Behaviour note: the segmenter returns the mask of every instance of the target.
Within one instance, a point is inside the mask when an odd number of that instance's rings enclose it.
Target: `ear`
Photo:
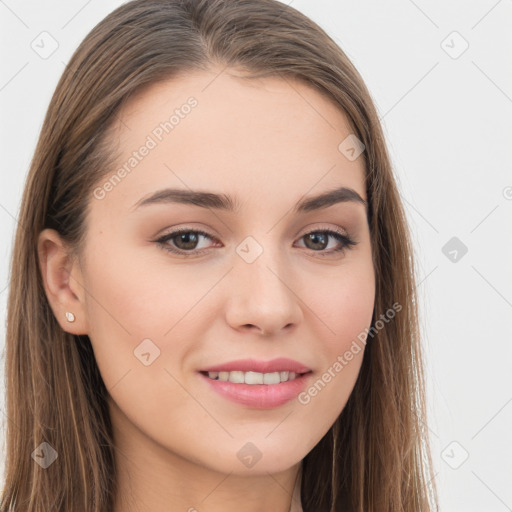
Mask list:
[[[38,246],[39,264],[45,290],[49,303],[56,318],[63,330],[72,334],[88,334],[88,329],[85,304],[85,291],[81,271],[78,260],[71,258],[69,249],[55,229],[44,229],[38,236]],[[66,317],[66,312],[72,312],[75,318],[75,322],[69,322]]]

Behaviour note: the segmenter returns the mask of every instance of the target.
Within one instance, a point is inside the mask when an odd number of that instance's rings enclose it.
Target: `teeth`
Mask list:
[[[246,384],[263,384],[264,382],[264,375],[263,373],[255,372],[243,372],[244,376],[244,380]],[[233,372],[230,372],[230,376],[231,374]]]
[[[221,372],[224,374],[223,376],[222,380],[224,380],[224,376],[225,374],[226,380],[235,383],[244,383],[244,373],[240,371],[234,371],[232,372]]]
[[[279,384],[280,382],[280,374],[279,372],[275,372],[273,373],[269,373],[263,374],[263,384],[271,385],[272,384]]]
[[[233,371],[229,372],[225,371],[219,372],[208,372],[208,377],[212,379],[226,382],[251,384],[263,384],[270,385],[295,379],[297,374],[294,372],[285,371],[268,373]]]

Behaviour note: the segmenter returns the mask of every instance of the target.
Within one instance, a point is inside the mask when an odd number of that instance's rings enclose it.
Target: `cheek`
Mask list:
[[[320,337],[318,354],[321,355],[322,364],[310,386],[299,398],[300,403],[311,410],[325,411],[317,417],[322,418],[323,428],[328,429],[343,409],[352,391],[360,371],[365,349],[366,334],[370,326],[373,313],[375,296],[375,286],[373,270],[371,265],[362,261],[342,270],[337,270],[330,280],[323,280],[323,293],[318,292],[309,296],[315,305],[314,311],[318,318],[316,323],[325,335]]]
[[[172,267],[162,264],[162,255],[155,251],[115,252],[120,243],[92,246],[85,271],[86,306],[89,323],[89,336],[93,345],[98,365],[108,389],[131,369],[137,369],[142,365],[138,355],[139,348],[151,351],[151,368],[177,366],[190,348],[183,340],[198,339],[198,331],[207,324],[199,319],[205,316],[204,305],[214,299],[215,290],[211,290],[220,277],[205,266],[192,271],[185,264]]]
[[[325,334],[323,346],[324,354],[329,356],[329,362],[333,361],[338,355],[349,348],[353,340],[365,339],[361,336],[370,326],[374,308],[375,294],[375,279],[371,257],[358,257],[335,269],[329,274],[325,274],[315,281],[316,285],[314,291],[310,291],[307,302],[310,307],[318,325],[324,325],[322,330]]]
[[[178,266],[174,268],[167,267],[153,257],[144,256],[140,251],[135,251],[131,254],[116,254],[114,244],[104,250],[103,255],[97,251],[89,260],[87,267],[88,313],[93,319],[93,327],[111,328],[120,333],[122,337],[130,336],[134,339],[142,337],[161,337],[201,299],[201,290],[207,291],[207,282],[196,279],[190,272],[185,271]]]
[[[337,351],[346,350],[353,340],[361,338],[360,334],[370,327],[374,306],[375,293],[373,284],[362,279],[348,277],[340,287],[340,292],[332,294],[326,298],[325,306],[328,311],[328,316],[332,329],[335,333],[333,335],[335,340],[333,344]]]
[[[370,325],[373,311],[373,293],[371,289],[366,290],[358,289],[357,293],[347,294],[341,294],[329,301],[325,297],[325,306],[328,310],[330,322],[329,326],[334,332],[322,339],[318,352],[321,356],[322,364],[310,382],[308,387],[298,396],[298,402],[302,405],[308,416],[315,425],[315,430],[317,437],[319,432],[325,434],[343,410],[353,390],[360,371],[365,350],[365,334]]]

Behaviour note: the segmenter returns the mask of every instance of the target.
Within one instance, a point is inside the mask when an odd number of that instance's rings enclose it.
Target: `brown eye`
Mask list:
[[[358,244],[348,236],[333,230],[317,230],[315,231],[311,231],[300,238],[305,240],[305,244],[307,248],[319,253],[328,255],[329,254],[342,251]],[[333,238],[338,241],[339,246],[328,251],[324,250],[329,246],[329,238]]]
[[[155,241],[160,244],[163,249],[171,252],[187,256],[192,255],[197,252],[200,252],[203,248],[198,249],[197,246],[201,239],[202,238],[206,238],[214,241],[214,238],[204,231],[184,228],[172,232]]]
[[[329,235],[323,233],[316,232],[303,236],[306,242],[306,246],[311,249],[316,249],[323,250],[327,247],[329,239]]]
[[[358,244],[348,236],[333,229],[311,231],[302,236],[300,240],[304,239],[306,248],[320,255],[325,256],[343,251]],[[201,238],[213,240],[216,239],[204,231],[185,228],[181,228],[170,233],[162,237],[156,241],[164,250],[184,256],[193,256],[201,252],[203,248],[198,248]],[[327,250],[331,238],[338,242],[338,246]]]
[[[182,233],[174,236],[172,239],[177,247],[182,250],[188,250],[195,249],[199,239],[198,233],[189,232],[185,232],[187,233]]]

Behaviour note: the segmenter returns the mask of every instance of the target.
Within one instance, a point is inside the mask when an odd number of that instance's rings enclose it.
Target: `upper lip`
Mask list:
[[[297,361],[287,358],[278,358],[268,361],[252,359],[234,360],[229,362],[223,363],[200,370],[204,372],[237,371],[249,372],[250,371],[262,373],[269,373],[285,371],[291,371],[297,373],[306,373],[312,370],[307,366]]]

